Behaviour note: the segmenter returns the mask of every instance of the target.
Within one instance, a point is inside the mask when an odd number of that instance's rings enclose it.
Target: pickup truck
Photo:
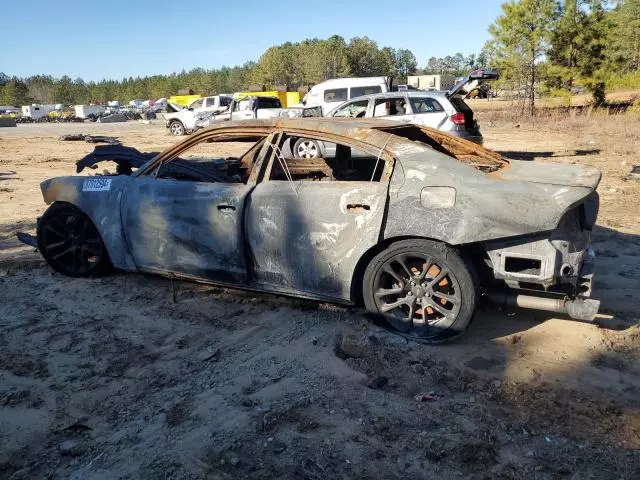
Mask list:
[[[315,116],[320,116],[321,111],[319,107],[296,107],[282,108],[280,101],[277,97],[247,96],[246,97],[234,98],[227,112],[221,113],[212,112],[211,114],[201,116],[196,122],[195,129],[226,121],[233,120],[264,119],[282,117],[291,118]]]
[[[215,96],[205,97],[197,99],[186,108],[181,107],[175,104],[169,104],[174,112],[165,114],[164,117],[166,122],[166,126],[171,134],[178,136],[190,133],[196,129],[197,122],[201,119],[213,115],[227,112],[232,102],[231,96],[217,95]]]

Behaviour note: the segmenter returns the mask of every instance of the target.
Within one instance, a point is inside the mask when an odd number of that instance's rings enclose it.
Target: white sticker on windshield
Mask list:
[[[84,180],[83,185],[82,192],[109,191],[111,186],[111,179],[98,178],[96,179],[90,179]]]

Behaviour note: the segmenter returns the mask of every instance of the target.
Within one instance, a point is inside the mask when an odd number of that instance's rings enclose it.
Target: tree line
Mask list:
[[[33,103],[85,104],[112,100],[155,99],[173,95],[182,89],[191,89],[196,92],[206,94],[232,93],[253,88],[282,88],[290,90],[308,87],[327,79],[348,76],[392,76],[405,81],[407,76],[418,71],[416,56],[410,50],[379,47],[377,43],[367,37],[356,37],[347,42],[341,37],[336,35],[326,39],[308,39],[298,43],[287,43],[269,48],[263,53],[258,62],[248,62],[241,66],[212,69],[197,68],[172,74],[87,82],[80,78],[73,79],[67,76],[56,78],[49,75],[37,75],[26,78],[13,77],[0,73],[0,105],[22,105]]]
[[[502,77],[501,86],[514,92],[521,98],[521,111],[530,114],[534,112],[536,95],[542,92],[555,94],[568,95],[577,87],[585,88],[592,93],[594,105],[604,104],[606,87],[619,84],[622,77],[627,76],[635,87],[640,87],[640,0],[620,0],[616,1],[600,0],[517,0],[503,4],[502,13],[490,27],[491,40],[486,44],[482,52],[488,63],[500,71]]]
[[[241,66],[212,69],[197,68],[172,74],[96,81],[39,75],[26,78],[13,77],[0,73],[0,105],[19,105],[35,103],[87,104],[112,100],[153,99],[170,96],[186,88],[205,94],[229,93],[250,89],[273,88],[298,89],[310,86],[327,79],[350,76],[392,76],[400,83],[405,82],[409,74],[421,73],[461,75],[480,66],[495,68],[501,72],[500,88],[511,91],[520,98],[522,111],[532,113],[538,93],[568,94],[577,87],[588,89],[593,95],[595,104],[603,103],[606,87],[619,83],[621,76],[627,75],[633,82],[640,83],[640,0],[511,0],[503,4],[501,14],[489,28],[491,38],[478,54],[466,55],[459,53],[441,58],[433,57],[426,59],[423,68],[418,68],[418,61],[410,50],[381,47],[369,37],[356,37],[348,41],[337,35],[324,39],[309,39],[296,43],[289,42],[268,48],[256,62],[248,62]]]

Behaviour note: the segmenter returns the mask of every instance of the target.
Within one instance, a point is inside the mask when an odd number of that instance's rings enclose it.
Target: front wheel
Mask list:
[[[418,239],[398,241],[374,257],[366,268],[363,280],[363,295],[366,308],[371,312],[382,315],[391,328],[406,336],[430,342],[438,342],[451,339],[463,333],[469,324],[474,313],[478,296],[477,287],[474,281],[473,267],[454,249],[443,244],[427,240]]]
[[[315,140],[304,138],[300,138],[295,142],[294,147],[294,156],[297,158],[319,158],[321,154],[320,148],[318,144]]]
[[[54,203],[44,214],[39,222],[37,230],[37,238],[38,248],[49,265],[58,272],[71,277],[90,277],[100,275],[108,269],[110,263],[105,246],[97,229],[89,217],[75,206],[65,203]]]
[[[179,121],[172,121],[169,125],[169,130],[172,135],[177,136],[181,136],[185,134],[186,132],[184,125]]]

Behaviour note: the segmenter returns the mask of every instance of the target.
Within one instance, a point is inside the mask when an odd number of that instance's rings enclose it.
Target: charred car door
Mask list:
[[[245,219],[249,254],[252,261],[252,279],[254,287],[285,292],[294,292],[313,298],[352,300],[352,277],[358,261],[367,250],[378,243],[388,194],[388,180],[393,164],[393,158],[379,158],[370,151],[351,158],[351,146],[337,143],[335,155],[330,158],[284,158],[281,148],[288,140],[289,135],[284,133],[274,139],[276,146],[272,151],[262,180],[252,192]],[[318,135],[315,140],[336,142],[335,138],[328,139]]]
[[[245,260],[242,230],[242,219],[246,198],[253,186],[249,178],[254,162],[259,161],[264,140],[253,145],[242,158],[212,159],[216,152],[207,153],[206,146],[217,145],[204,141],[195,145],[179,158],[160,165],[153,173],[135,178],[125,192],[121,203],[123,227],[130,252],[138,269],[142,270],[172,273],[229,284],[246,283],[247,266]],[[185,174],[185,167],[191,169]]]

